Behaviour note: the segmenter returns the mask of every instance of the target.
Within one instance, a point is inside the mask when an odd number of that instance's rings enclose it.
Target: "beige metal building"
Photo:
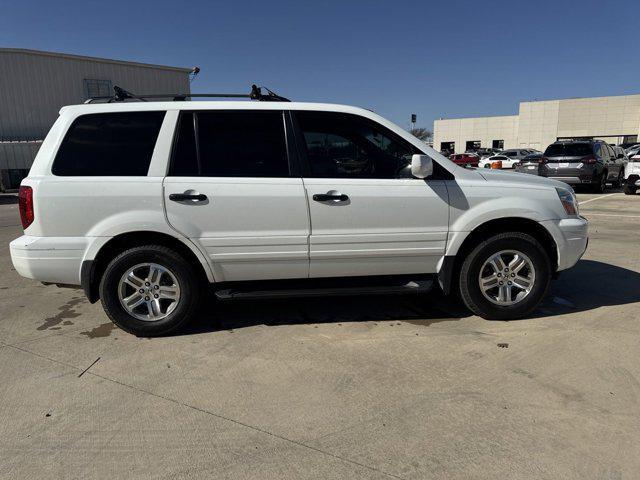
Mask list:
[[[189,73],[192,69],[89,57],[58,53],[0,47],[0,179],[5,188],[15,188],[26,174],[44,137],[57,117],[59,109],[65,105],[82,103],[89,97],[112,95],[114,84],[135,93],[190,93]]]
[[[445,150],[463,153],[467,150],[478,148],[534,148],[542,151],[551,143],[559,139],[576,138],[591,138],[602,139],[611,144],[636,142],[640,134],[640,94],[631,95],[524,102],[519,103],[519,115],[435,120],[434,125],[434,148],[441,151]]]

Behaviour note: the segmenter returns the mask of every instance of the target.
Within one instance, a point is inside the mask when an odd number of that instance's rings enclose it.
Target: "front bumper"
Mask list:
[[[588,220],[583,217],[574,217],[565,219],[544,221],[540,222],[553,237],[557,247],[558,261],[557,271],[559,271],[567,269],[575,265],[585,252],[588,244]]]

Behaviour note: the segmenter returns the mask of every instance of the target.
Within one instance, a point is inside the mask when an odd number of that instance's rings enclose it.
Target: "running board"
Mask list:
[[[435,283],[431,280],[420,280],[416,281],[410,281],[401,285],[387,285],[324,288],[300,288],[264,290],[244,290],[240,288],[236,289],[231,288],[218,290],[215,293],[217,299],[221,300],[244,299],[264,299],[285,298],[308,297],[339,296],[366,295],[385,294],[424,294],[430,291]]]

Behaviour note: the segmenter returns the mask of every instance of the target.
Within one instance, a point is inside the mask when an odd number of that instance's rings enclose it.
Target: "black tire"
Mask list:
[[[598,178],[598,182],[592,186],[592,191],[595,193],[604,193],[605,189],[606,189],[607,171],[603,171],[601,175]]]
[[[188,323],[198,307],[202,288],[201,282],[193,266],[178,254],[169,248],[157,245],[148,245],[130,249],[116,256],[108,265],[102,277],[99,288],[102,305],[109,318],[120,328],[137,336],[149,337],[163,335],[179,329]],[[180,290],[180,296],[176,306],[167,316],[159,320],[147,321],[139,319],[129,313],[121,304],[118,294],[120,280],[127,270],[139,264],[156,263],[168,269],[176,279]]]
[[[496,235],[480,243],[464,258],[459,277],[459,289],[461,298],[467,307],[475,314],[486,319],[506,320],[520,318],[526,315],[536,308],[547,292],[552,273],[551,263],[548,254],[536,239],[529,235],[517,232],[509,232]],[[531,261],[535,271],[535,279],[531,290],[528,295],[514,305],[504,306],[498,305],[488,300],[483,294],[479,284],[480,271],[486,260],[495,254],[504,250],[516,250],[526,255]]]
[[[635,195],[638,187],[630,185],[625,185],[623,191],[625,195]]]
[[[612,186],[615,188],[620,188],[624,182],[624,170],[622,167],[621,169],[616,180],[613,183],[612,181]]]

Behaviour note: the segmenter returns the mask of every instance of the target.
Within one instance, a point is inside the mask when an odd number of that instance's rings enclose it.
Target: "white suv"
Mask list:
[[[460,168],[404,130],[368,110],[340,105],[286,102],[208,101],[151,101],[90,104],[64,107],[40,149],[20,192],[20,209],[25,235],[10,243],[13,265],[21,275],[47,283],[81,286],[90,301],[101,300],[107,315],[122,329],[143,336],[164,334],[181,326],[191,318],[209,284],[220,298],[280,295],[413,291],[437,280],[445,293],[458,292],[469,309],[484,318],[509,319],[527,315],[542,299],[553,275],[576,264],[587,247],[587,221],[579,215],[576,199],[568,185],[547,178]]]
[[[625,169],[624,173],[625,177],[624,182],[624,194],[631,195],[635,194],[640,187],[640,151],[637,152],[629,156],[628,162]]]

